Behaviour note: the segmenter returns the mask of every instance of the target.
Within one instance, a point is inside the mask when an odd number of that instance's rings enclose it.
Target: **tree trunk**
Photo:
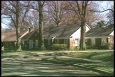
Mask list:
[[[17,39],[16,45],[16,49],[17,49],[19,44],[18,35],[18,29],[16,29],[16,41]]]
[[[20,37],[20,32],[19,19],[19,1],[16,1],[16,6],[17,4],[16,11],[16,30],[17,42],[17,51],[21,51],[21,41],[19,37]]]
[[[80,50],[85,50],[85,31],[86,27],[85,26],[85,22],[82,22],[81,25],[81,33],[80,46]]]
[[[81,20],[81,33],[80,46],[80,50],[85,50],[86,49],[85,44],[85,34],[86,28],[85,24],[86,20],[86,12],[88,1],[84,1],[82,5],[82,9]]]
[[[43,4],[42,6],[41,1],[39,1],[39,46],[40,50],[43,44],[43,12],[42,14],[43,8]]]

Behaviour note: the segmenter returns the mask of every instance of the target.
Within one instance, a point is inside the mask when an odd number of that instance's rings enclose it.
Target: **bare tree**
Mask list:
[[[44,26],[43,21],[43,8],[45,4],[45,1],[31,1],[30,7],[32,8],[30,9],[33,9],[39,12],[39,47],[41,50],[42,46],[44,46],[43,33],[43,24]]]
[[[21,48],[20,45],[21,47],[21,41],[19,37],[20,37],[20,28],[22,24],[19,23],[21,23],[25,20],[22,19],[26,16],[24,15],[26,12],[25,13],[23,7],[24,9],[23,5],[24,7],[23,2],[17,1],[6,1],[3,7],[2,11],[2,15],[6,15],[8,19],[9,18],[10,18],[14,25],[16,32],[17,43],[17,47],[20,52]],[[23,21],[20,20],[21,18],[22,20]],[[22,15],[23,13],[23,17]],[[27,7],[27,6],[26,5],[26,7]]]
[[[107,15],[107,17],[109,21],[108,20],[108,25],[113,24],[114,24],[114,6],[112,4],[111,9]]]
[[[70,7],[71,6],[73,10],[76,14],[81,22],[80,21],[81,25],[81,31],[80,44],[80,50],[85,50],[85,31],[86,17],[86,12],[88,4],[89,1],[78,1],[80,2],[76,1],[76,7],[72,5],[74,3],[72,2],[70,3]]]
[[[51,22],[55,24],[57,25],[55,26],[60,26],[62,24],[64,17],[65,12],[66,14],[65,10],[64,10],[66,5],[64,4],[67,2],[63,1],[49,1],[47,2],[48,10],[48,14],[50,21]]]
[[[102,20],[98,22],[97,23],[96,27],[100,28],[104,26],[105,26],[105,21]]]
[[[44,45],[43,34],[43,10],[44,2],[39,1],[38,4],[39,2],[39,48],[40,48]]]

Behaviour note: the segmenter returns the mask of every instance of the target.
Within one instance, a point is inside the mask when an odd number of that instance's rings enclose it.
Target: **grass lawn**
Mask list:
[[[5,52],[7,51],[3,52],[2,53],[1,57],[2,61],[1,72],[2,76],[113,76],[114,74],[114,53],[113,51],[109,52],[76,52],[69,52],[68,50],[68,53],[63,51],[25,51],[19,52],[13,51]]]

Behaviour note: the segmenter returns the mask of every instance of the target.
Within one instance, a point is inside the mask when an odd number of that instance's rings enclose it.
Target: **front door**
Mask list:
[[[87,39],[87,45],[90,46],[91,46],[91,39]]]
[[[96,38],[95,40],[96,46],[97,48],[101,48],[101,38]]]
[[[29,40],[29,49],[33,49],[33,40]]]

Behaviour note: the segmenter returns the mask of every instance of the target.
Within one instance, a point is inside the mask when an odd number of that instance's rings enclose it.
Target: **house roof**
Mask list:
[[[48,30],[50,29],[46,28],[44,30],[45,38],[54,38],[52,37],[61,38],[70,38],[70,37],[74,32],[80,28],[80,25],[76,24],[72,25],[64,26],[56,26],[55,28]]]
[[[100,36],[109,36],[112,31],[114,31],[114,27],[112,26],[109,26],[105,27],[100,27],[102,28],[97,27],[90,30],[86,33],[86,37],[92,37],[97,36],[95,37]]]
[[[16,32],[14,31],[10,32],[2,32],[2,36],[1,34],[2,38],[1,36],[1,41],[16,41],[17,40],[16,37]],[[28,29],[27,31],[20,32],[20,36],[22,39],[22,35],[23,37],[29,33]],[[34,29],[31,29],[32,32]]]
[[[37,30],[34,30],[28,33],[20,39],[27,39]]]
[[[2,31],[1,37],[1,41],[16,41],[16,32],[14,31],[12,32],[7,32],[3,33]],[[20,35],[21,35],[25,32],[21,32]]]

